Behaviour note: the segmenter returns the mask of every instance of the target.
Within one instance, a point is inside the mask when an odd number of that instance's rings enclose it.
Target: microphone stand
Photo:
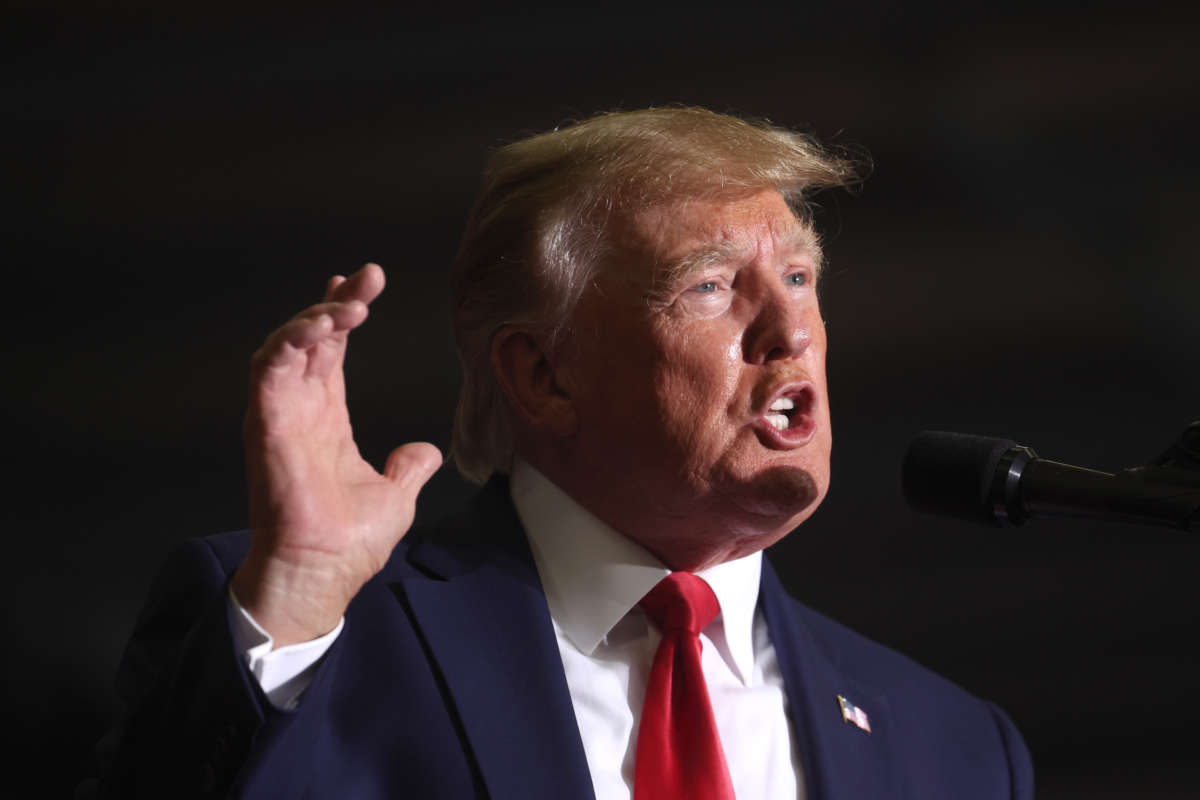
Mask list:
[[[1064,516],[1101,518],[1176,528],[1188,531],[1200,531],[1200,420],[1187,427],[1174,443],[1149,464],[1125,469],[1113,474],[1078,467],[1038,458],[1030,447],[1015,446],[1000,459],[990,493],[995,519],[1001,523],[1020,524],[1032,516]]]

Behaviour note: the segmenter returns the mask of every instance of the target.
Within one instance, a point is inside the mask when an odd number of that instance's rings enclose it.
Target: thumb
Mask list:
[[[411,490],[414,496],[443,464],[442,454],[434,445],[424,442],[415,442],[403,445],[393,450],[387,460],[384,473],[387,478],[402,487]]]

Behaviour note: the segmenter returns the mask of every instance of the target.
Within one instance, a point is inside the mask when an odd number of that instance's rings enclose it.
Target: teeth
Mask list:
[[[788,397],[781,397],[771,404],[768,410],[776,411],[791,410],[795,407],[792,399]]]
[[[789,420],[787,416],[780,414],[768,414],[764,416],[768,422],[778,429],[783,430],[787,429],[789,424]]]

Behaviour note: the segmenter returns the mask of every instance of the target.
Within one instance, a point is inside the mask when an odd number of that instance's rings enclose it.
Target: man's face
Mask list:
[[[578,306],[560,372],[574,399],[580,420],[572,457],[583,464],[598,486],[591,511],[664,556],[681,537],[698,545],[732,546],[728,558],[772,543],[813,512],[828,487],[831,435],[824,366],[826,340],[815,288],[820,257],[812,232],[797,221],[778,192],[767,190],[737,201],[692,201],[648,209],[616,224],[614,254]],[[649,519],[656,530],[637,531]]]

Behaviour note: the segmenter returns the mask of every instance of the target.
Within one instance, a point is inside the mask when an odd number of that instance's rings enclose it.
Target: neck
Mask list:
[[[597,481],[593,470],[566,469],[550,460],[531,455],[519,456],[595,517],[651,553],[670,569],[695,572],[757,552],[775,543],[800,523],[794,516],[758,513],[733,504],[714,502],[705,498],[687,498],[670,503],[661,493],[647,493],[644,487],[622,484],[617,481]]]

